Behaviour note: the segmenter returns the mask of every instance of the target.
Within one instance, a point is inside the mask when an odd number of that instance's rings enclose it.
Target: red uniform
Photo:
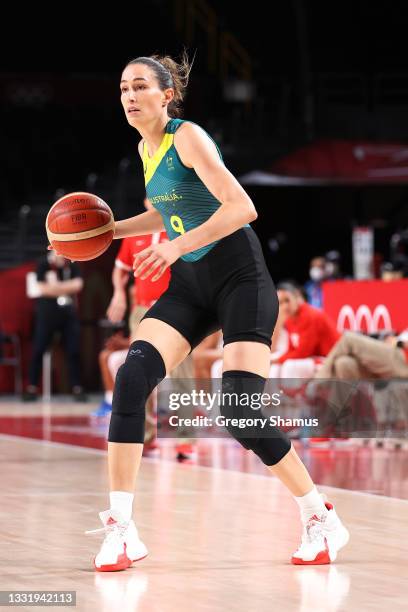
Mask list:
[[[284,325],[289,334],[289,348],[277,361],[277,363],[282,363],[289,359],[302,359],[317,356],[326,356],[340,337],[340,335],[332,321],[325,312],[306,303],[300,305],[297,313],[293,316],[288,317]]]
[[[163,231],[147,235],[134,236],[125,238],[122,241],[121,246],[115,261],[115,265],[120,268],[130,272],[133,268],[134,254],[135,254],[154,244],[168,241],[167,232]],[[152,281],[151,278],[154,274],[145,279],[135,278],[134,293],[134,305],[144,306],[149,308],[161,295],[168,287],[171,273],[169,266],[157,281]]]

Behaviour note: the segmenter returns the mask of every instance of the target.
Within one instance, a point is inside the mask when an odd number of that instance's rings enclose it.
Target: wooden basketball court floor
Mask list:
[[[4,402],[0,404],[1,517],[0,591],[76,590],[76,609],[82,611],[143,611],[156,612],[205,611],[283,611],[315,612],[383,610],[386,605],[391,611],[408,610],[408,452],[366,448],[323,451],[299,450],[321,492],[326,492],[351,532],[350,542],[332,566],[292,567],[290,557],[300,541],[298,510],[291,496],[278,480],[270,476],[256,457],[252,460],[233,440],[200,440],[198,461],[180,464],[174,460],[174,441],[164,441],[157,456],[143,458],[135,495],[134,516],[140,533],[149,550],[149,556],[124,572],[96,573],[91,562],[103,536],[82,533],[101,526],[97,512],[108,508],[107,460],[103,432],[90,422],[87,415],[94,406],[59,404],[29,406]]]

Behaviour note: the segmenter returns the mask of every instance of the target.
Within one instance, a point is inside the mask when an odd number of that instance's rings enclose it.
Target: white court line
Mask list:
[[[107,450],[96,449],[72,445],[70,444],[32,438],[28,438],[21,436],[0,433],[0,438],[31,442],[78,450],[92,454],[103,455],[107,456]],[[386,499],[403,503],[408,505],[408,500],[361,491],[357,491],[353,490],[336,487],[329,485],[323,485],[317,484],[321,488],[339,492],[345,494],[349,494],[374,498],[378,500]],[[198,470],[217,471],[243,475],[251,477],[268,479],[275,478],[280,482],[278,478],[272,475],[255,474],[253,473],[208,466],[194,465],[189,464],[183,467]],[[157,464],[164,461],[167,463],[176,463],[162,458],[142,457],[143,461]],[[179,466],[184,465],[179,463]],[[289,491],[284,487],[288,492],[291,495]]]

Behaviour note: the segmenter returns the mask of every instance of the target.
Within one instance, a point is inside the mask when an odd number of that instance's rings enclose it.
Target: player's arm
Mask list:
[[[198,227],[183,234],[176,239],[182,254],[188,253],[232,233],[246,224],[257,218],[257,213],[251,199],[236,179],[224,165],[214,143],[200,127],[186,122],[178,130],[175,135],[175,145],[182,162],[188,167],[193,168],[207,188],[221,204],[219,208],[208,220]]]
[[[133,236],[149,234],[165,229],[162,218],[159,212],[152,208],[152,209],[128,219],[115,222],[115,226],[114,239],[124,238],[129,236]],[[140,156],[142,157],[142,141],[140,141],[138,147]]]
[[[71,280],[50,282],[41,281],[43,282],[38,282],[38,286],[41,292],[41,296],[46,297],[57,297],[65,295],[70,295],[75,294],[81,291],[83,287],[83,282],[82,278],[69,279]]]
[[[119,239],[131,236],[135,236],[149,234],[160,231],[164,229],[162,218],[159,212],[154,209],[139,214],[131,218],[115,222],[115,226],[114,239]]]
[[[115,323],[123,320],[123,317],[126,311],[127,304],[126,295],[126,287],[129,277],[129,271],[115,265],[112,274],[112,282],[114,290],[112,298],[107,310],[107,316],[110,321]]]

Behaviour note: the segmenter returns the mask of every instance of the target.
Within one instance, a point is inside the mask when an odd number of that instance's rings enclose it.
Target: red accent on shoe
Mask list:
[[[176,446],[176,451],[179,453],[188,454],[192,454],[194,451],[193,445],[189,443],[184,443],[186,444],[180,444]]]
[[[118,555],[117,562],[114,564],[106,565],[102,565],[99,567],[96,566],[94,557],[94,566],[97,571],[117,571],[124,570],[131,566],[132,562],[127,556],[126,551],[126,542],[124,545],[124,552],[120,555]]]
[[[327,509],[328,510],[332,510],[333,508],[333,504],[329,503],[330,502],[325,502],[325,506]]]
[[[108,522],[107,520],[107,525],[116,524],[117,522],[113,517],[109,517]]]
[[[132,562],[136,562],[141,560],[147,557],[148,553],[147,553],[141,557],[137,558],[132,560]]]
[[[325,550],[319,552],[316,556],[314,560],[306,561],[300,558],[292,556],[291,563],[297,565],[316,565],[329,564],[331,563],[330,559],[328,546],[326,537],[324,538],[325,542]]]

